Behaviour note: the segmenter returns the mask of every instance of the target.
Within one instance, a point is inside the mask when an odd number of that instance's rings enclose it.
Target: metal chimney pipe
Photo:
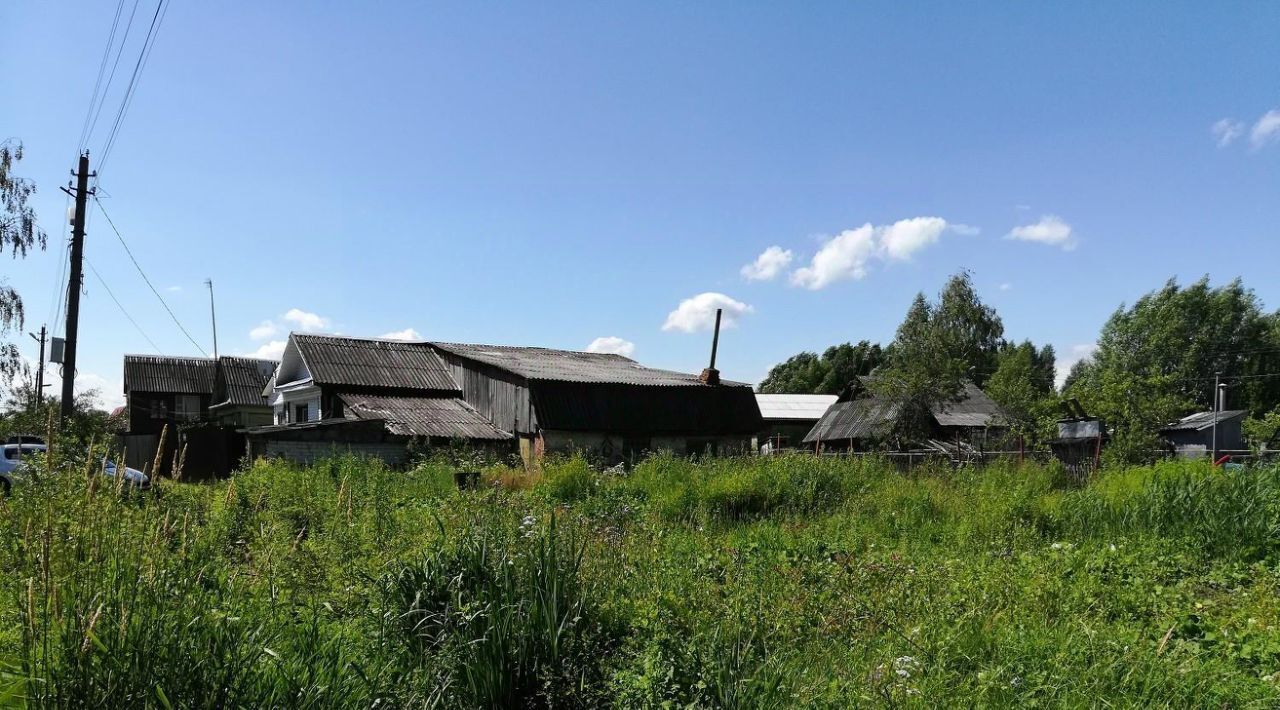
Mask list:
[[[716,362],[722,315],[722,309],[717,308],[710,362],[709,368],[714,370],[716,366]]]

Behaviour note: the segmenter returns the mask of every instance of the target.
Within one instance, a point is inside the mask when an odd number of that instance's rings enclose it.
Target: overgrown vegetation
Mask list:
[[[56,445],[52,465],[0,504],[5,576],[0,602],[4,700],[36,706],[153,707],[845,707],[857,705],[1093,705],[1262,706],[1276,702],[1280,652],[1280,466],[1228,472],[1183,462],[1107,471],[1084,486],[1065,486],[1050,467],[916,470],[907,476],[876,460],[803,457],[690,460],[650,457],[629,473],[595,470],[578,458],[548,463],[538,476],[491,466],[478,490],[456,490],[452,465],[441,460],[398,473],[356,458],[328,461],[309,468],[263,462],[219,485],[161,483],[144,495],[111,488],[83,462],[62,461]]]

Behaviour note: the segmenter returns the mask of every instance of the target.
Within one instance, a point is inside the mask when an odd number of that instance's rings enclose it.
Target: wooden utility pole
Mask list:
[[[71,243],[62,385],[60,418],[64,423],[74,412],[74,384],[76,373],[77,339],[80,294],[82,286],[82,268],[87,200],[93,193],[87,185],[90,177],[88,152],[84,151],[78,159],[78,172],[72,174],[77,178],[75,191],[63,187],[63,191],[75,198],[75,211],[72,223],[72,239]]]
[[[33,409],[37,409],[42,402],[43,396],[44,379],[45,357],[45,348],[47,337],[47,328],[43,324],[38,338],[33,332],[28,334],[40,343],[39,357],[36,378],[35,389],[33,395]]]

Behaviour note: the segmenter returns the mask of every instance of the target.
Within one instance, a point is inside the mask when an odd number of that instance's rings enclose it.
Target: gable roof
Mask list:
[[[833,405],[804,438],[803,442],[874,438],[883,433],[897,414],[897,405],[863,389],[864,396],[839,402]],[[958,401],[942,403],[932,407],[933,420],[940,426],[977,428],[1000,425],[1001,412],[999,406],[977,386],[971,383],[965,383]],[[864,377],[860,380],[864,386],[874,381],[874,377]]]
[[[417,397],[372,395],[344,393],[339,395],[344,403],[347,417],[353,419],[370,419],[383,420],[388,431],[393,434],[409,436],[424,436],[486,440],[508,440],[514,437],[510,433],[500,430],[462,399],[454,397]]]
[[[763,418],[767,420],[818,420],[838,399],[837,395],[815,394],[763,394],[757,393],[755,397]]]
[[[278,364],[277,361],[243,357],[224,356],[219,358],[215,384],[216,394],[223,400],[212,406],[266,406],[263,389],[271,378]]]
[[[646,367],[629,358],[614,354],[578,352],[534,347],[502,346],[432,342],[432,346],[448,354],[493,366],[528,380],[596,384],[612,384],[671,387],[716,387],[701,382],[696,375]],[[721,386],[747,386],[741,383],[722,381]]]
[[[145,392],[191,394],[213,394],[214,360],[210,358],[202,358],[138,355],[124,355],[123,390],[126,394],[130,392]]]
[[[1248,410],[1224,410],[1217,412],[1207,411],[1195,413],[1162,427],[1159,431],[1201,431],[1211,428],[1214,424],[1216,414],[1216,420],[1219,424],[1248,414]]]
[[[460,390],[437,355],[427,344],[375,339],[364,339],[336,336],[293,333],[290,337],[296,346],[314,383],[326,385],[422,390],[453,393]]]

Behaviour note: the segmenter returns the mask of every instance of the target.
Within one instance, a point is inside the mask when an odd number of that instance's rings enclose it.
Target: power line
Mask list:
[[[149,337],[137,322],[122,305],[110,288],[107,282],[96,269],[90,259],[86,256],[85,261],[94,275],[121,312],[142,336],[155,350],[158,354],[162,354],[161,349]]]
[[[102,85],[102,81],[118,29],[123,7],[125,0],[119,0],[109,35],[107,44],[102,57],[80,137],[78,146],[81,152],[86,148],[86,143],[91,134],[91,121],[95,114],[95,104],[100,112],[101,106],[105,101],[106,94],[111,82],[109,78],[105,89]],[[129,28],[132,24],[133,14],[131,14],[121,46],[121,52],[117,52],[117,58],[110,77],[114,78],[115,66],[119,64],[119,59],[128,35]],[[136,11],[137,0],[135,0],[134,11]],[[100,95],[103,101],[98,101]]]
[[[149,57],[168,7],[167,0],[158,0],[149,29],[141,47],[138,58],[118,111],[100,157],[97,169],[100,177],[113,147],[124,119],[136,90],[139,78]]]
[[[95,195],[94,200],[131,260],[145,282],[160,302],[173,321],[192,344],[198,352],[203,353],[209,352],[198,344],[178,319],[165,300],[145,273],[118,229]]]

